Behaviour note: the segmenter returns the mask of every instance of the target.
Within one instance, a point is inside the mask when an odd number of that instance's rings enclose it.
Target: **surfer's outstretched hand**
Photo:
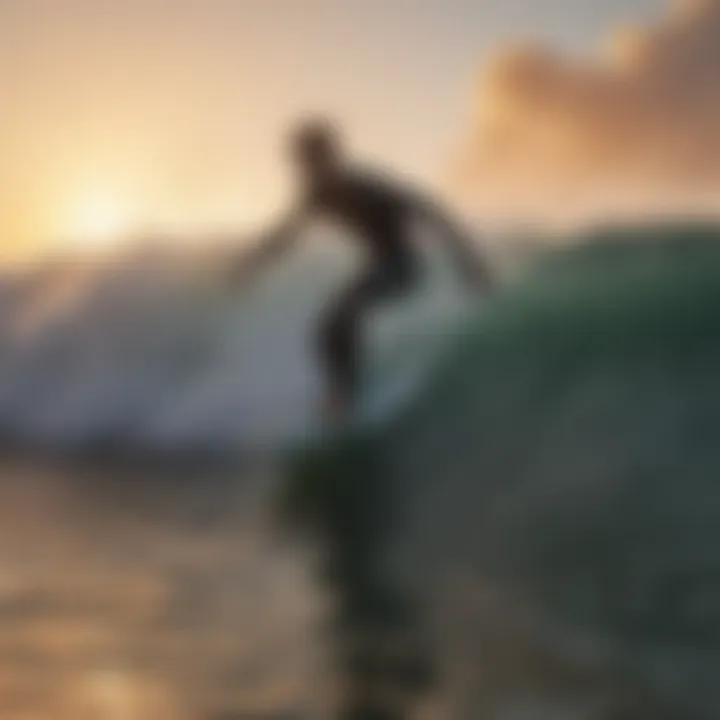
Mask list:
[[[237,261],[232,263],[229,279],[234,287],[243,286],[286,253],[294,244],[304,217],[298,213],[294,213],[284,220],[280,225],[257,242],[254,247],[242,254]]]
[[[235,288],[243,288],[253,281],[257,276],[261,275],[264,269],[270,265],[276,254],[275,247],[271,242],[266,240],[259,243],[250,249],[245,251],[237,258],[232,262],[228,276],[228,282]]]

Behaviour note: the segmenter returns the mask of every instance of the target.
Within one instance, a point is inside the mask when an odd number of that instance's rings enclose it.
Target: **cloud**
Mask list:
[[[472,125],[461,151],[458,172],[462,187],[480,207],[538,212],[585,212],[589,210],[673,205],[677,209],[705,204],[720,192],[720,2],[716,0],[675,2],[665,17],[649,29],[621,29],[593,58],[569,58],[542,47],[516,47],[496,57],[481,75]]]

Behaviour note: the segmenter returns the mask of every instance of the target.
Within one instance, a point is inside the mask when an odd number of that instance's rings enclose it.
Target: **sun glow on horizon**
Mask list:
[[[77,246],[88,248],[101,248],[114,245],[122,241],[129,236],[133,229],[134,222],[129,207],[121,199],[110,194],[95,194],[80,201],[71,216],[69,231],[69,241]]]

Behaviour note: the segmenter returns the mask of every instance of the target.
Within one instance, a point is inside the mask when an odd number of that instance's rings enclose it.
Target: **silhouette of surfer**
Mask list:
[[[240,280],[281,255],[291,247],[308,221],[321,217],[337,221],[349,230],[366,251],[367,264],[354,281],[329,304],[320,319],[317,338],[317,352],[327,383],[326,420],[337,424],[349,415],[358,393],[361,364],[362,326],[369,312],[378,305],[405,295],[416,286],[421,276],[419,254],[412,243],[410,221],[419,218],[432,223],[453,253],[462,274],[472,287],[486,291],[490,285],[490,272],[473,243],[435,202],[409,189],[362,171],[351,162],[339,135],[332,123],[322,119],[302,123],[292,133],[290,145],[292,159],[299,172],[301,190],[298,202],[280,226],[244,257],[236,271],[236,280]]]

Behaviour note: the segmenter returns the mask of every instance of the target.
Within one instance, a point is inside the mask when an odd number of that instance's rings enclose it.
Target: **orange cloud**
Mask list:
[[[460,165],[461,184],[483,208],[508,209],[542,212],[585,212],[589,210],[674,205],[678,210],[720,199],[720,2],[713,0],[676,2],[666,17],[654,27],[640,30],[625,29],[615,35],[595,59],[570,59],[541,47],[517,48],[497,57],[482,75],[472,127],[462,149]]]

